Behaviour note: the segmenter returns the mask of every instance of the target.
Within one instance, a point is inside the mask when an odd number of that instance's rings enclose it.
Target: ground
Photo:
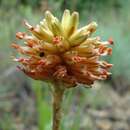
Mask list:
[[[95,87],[91,88],[86,88],[80,87],[82,86],[72,89],[68,90],[65,95],[63,102],[63,116],[61,126],[63,130],[67,129],[76,130],[87,130],[85,129],[92,130],[129,130],[130,128],[130,95],[129,97],[130,91],[125,92],[125,94],[121,95],[114,90],[108,83],[100,82],[98,82],[93,85]],[[4,95],[1,94],[1,99],[0,116],[0,129],[3,130],[37,130],[37,117],[36,97],[35,92],[33,92],[32,86],[27,82],[23,80],[23,82],[21,79],[21,83],[15,81],[16,79],[14,78],[15,84],[20,86],[15,88],[16,91],[8,91],[8,94]],[[51,112],[51,99],[50,88],[49,90],[47,84],[41,84],[43,87],[43,94],[44,92],[43,101],[46,109],[48,110],[45,112]],[[46,129],[51,129],[51,124],[49,118],[48,124],[46,121]],[[5,125],[7,124],[7,121],[9,125]],[[37,82],[36,80],[35,83]]]

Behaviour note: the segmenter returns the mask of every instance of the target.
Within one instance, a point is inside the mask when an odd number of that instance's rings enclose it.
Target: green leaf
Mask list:
[[[36,101],[38,116],[38,126],[39,130],[46,130],[47,126],[50,124],[51,120],[51,106],[50,108],[49,104],[47,104],[43,97],[44,97],[43,90],[42,82],[37,81],[33,81],[33,89],[36,96]]]

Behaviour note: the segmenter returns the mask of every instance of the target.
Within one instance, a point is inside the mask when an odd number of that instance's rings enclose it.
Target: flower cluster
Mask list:
[[[111,73],[107,71],[113,66],[105,61],[100,60],[100,57],[107,55],[112,55],[112,49],[107,45],[113,44],[112,39],[105,41],[101,41],[99,37],[91,37],[92,33],[96,31],[97,26],[96,22],[92,22],[89,24],[79,29],[78,30],[79,19],[79,15],[77,12],[73,12],[71,15],[69,10],[65,10],[61,20],[61,22],[48,11],[45,12],[45,18],[41,21],[39,25],[32,26],[26,21],[23,22],[27,28],[30,32],[30,35],[24,32],[20,32],[16,33],[16,38],[25,41],[23,46],[13,43],[12,47],[16,49],[23,56],[18,58],[14,58],[14,60],[21,63],[19,69],[32,78],[38,80],[52,80],[56,82],[63,82],[67,84],[74,85],[74,86],[79,83],[90,85],[96,80],[103,80],[107,78]]]

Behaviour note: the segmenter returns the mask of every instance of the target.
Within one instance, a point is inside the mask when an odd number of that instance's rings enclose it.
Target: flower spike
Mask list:
[[[107,41],[101,41],[101,38],[99,36],[95,37],[90,36],[95,32],[97,27],[97,23],[93,22],[79,29],[78,27],[79,23],[79,16],[78,12],[74,12],[71,14],[69,10],[65,10],[62,17],[61,21],[56,18],[50,11],[45,11],[45,18],[41,21],[39,25],[33,27],[26,21],[23,22],[32,35],[30,35],[24,32],[20,32],[16,33],[16,38],[25,41],[25,45],[23,46],[13,43],[11,46],[23,55],[18,58],[14,58],[14,61],[19,62],[22,66],[18,68],[32,78],[38,80],[50,80],[54,82],[64,82],[67,86],[71,86],[75,87],[78,83],[90,85],[93,84],[95,80],[105,80],[110,74],[109,69],[113,66],[105,61],[100,60],[100,57],[112,54],[112,50],[109,46],[113,44],[112,37]]]

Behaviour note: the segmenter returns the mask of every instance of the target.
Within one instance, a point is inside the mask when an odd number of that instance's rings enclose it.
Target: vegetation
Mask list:
[[[71,92],[66,93],[66,98],[63,104],[63,108],[65,112],[65,115],[62,121],[62,130],[70,129],[75,130],[79,130],[82,126],[82,120],[87,122],[88,130],[99,129],[94,127],[92,121],[91,116],[82,114],[85,108],[92,108],[92,110],[98,110],[108,108],[113,104],[112,98],[108,99],[110,93],[114,98],[121,97],[114,94],[117,92],[120,94],[126,94],[126,90],[129,90],[130,83],[129,79],[130,73],[129,65],[130,67],[130,35],[129,37],[130,29],[129,25],[130,21],[129,10],[130,0],[111,0],[107,1],[101,0],[73,0],[71,1],[63,0],[0,0],[0,63],[0,73],[1,71],[0,80],[0,130],[24,130],[28,129],[32,130],[36,130],[39,125],[40,130],[44,127],[45,130],[50,130],[51,126],[51,108],[50,110],[51,101],[50,94],[46,83],[37,82],[27,78],[19,72],[16,72],[14,63],[12,61],[11,56],[15,52],[10,48],[11,42],[15,41],[15,33],[24,29],[22,23],[23,19],[27,19],[29,21],[34,24],[38,23],[43,17],[43,12],[48,9],[52,11],[56,16],[60,16],[65,8],[72,10],[77,10],[80,14],[81,26],[88,23],[94,19],[99,25],[96,36],[98,33],[105,41],[110,37],[114,39],[113,53],[112,57],[107,59],[110,63],[115,64],[111,71],[112,72],[112,76],[107,82],[103,83],[96,83],[97,89],[91,90],[81,89],[77,88]],[[37,111],[41,111],[42,116],[40,116],[44,118],[39,118],[39,123],[35,121],[38,117]],[[36,103],[41,101],[41,97],[43,99],[42,106],[38,106],[36,109]],[[43,91],[43,95],[39,94],[38,95],[39,91]],[[125,100],[126,96],[118,99]],[[36,101],[36,96],[39,96],[38,101]],[[111,90],[113,88],[117,90],[116,92]],[[72,119],[76,119],[73,122]],[[127,128],[123,129],[127,130]]]

